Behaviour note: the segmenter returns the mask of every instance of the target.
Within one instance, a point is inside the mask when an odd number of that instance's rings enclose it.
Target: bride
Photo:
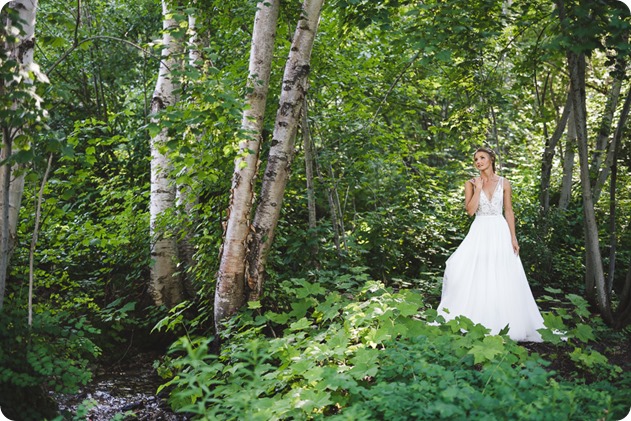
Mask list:
[[[498,334],[503,328],[508,327],[508,336],[517,341],[542,341],[537,329],[544,328],[543,321],[530,289],[519,255],[519,246],[515,232],[515,220],[512,207],[511,188],[509,181],[495,173],[495,154],[490,148],[478,148],[474,155],[474,164],[480,175],[465,182],[465,207],[469,215],[476,215],[468,233],[460,245],[447,261],[444,274],[442,296],[437,312],[447,320],[462,315],[490,329],[492,334]]]

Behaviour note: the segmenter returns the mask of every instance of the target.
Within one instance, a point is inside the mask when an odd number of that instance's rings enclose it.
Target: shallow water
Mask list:
[[[158,377],[152,365],[155,357],[145,354],[139,354],[128,361],[103,368],[95,373],[93,381],[84,387],[79,393],[72,395],[58,395],[54,397],[59,406],[59,410],[66,419],[72,419],[76,414],[83,413],[86,420],[95,421],[109,421],[115,418],[120,420],[131,419],[142,420],[181,421],[189,418],[172,412],[166,403],[166,396],[156,396],[156,390],[163,381]]]

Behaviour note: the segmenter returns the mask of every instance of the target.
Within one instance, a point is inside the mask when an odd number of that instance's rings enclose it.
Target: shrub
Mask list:
[[[376,282],[368,281],[355,288],[348,288],[349,280],[335,284],[333,276],[317,282],[298,279],[284,282],[285,291],[292,291],[287,311],[264,311],[259,303],[250,303],[250,308],[231,320],[223,338],[224,345],[218,356],[210,352],[211,337],[181,338],[173,346],[161,369],[170,380],[162,388],[170,388],[170,403],[177,410],[195,415],[197,419],[243,419],[256,420],[333,418],[338,419],[490,419],[574,419],[578,415],[587,419],[603,418],[612,405],[609,392],[591,389],[584,385],[557,381],[545,367],[548,363],[505,336],[487,336],[488,330],[463,317],[444,323],[431,324],[437,316],[434,310],[426,309],[421,295],[411,289],[395,293]]]
[[[91,372],[87,367],[90,360],[100,354],[100,350],[90,338],[98,333],[82,316],[72,316],[64,312],[53,313],[49,312],[34,313],[32,326],[27,326],[26,311],[14,309],[9,313],[10,306],[6,306],[1,314],[0,335],[0,404],[5,415],[11,419],[40,419],[56,414],[56,405],[48,397],[48,392],[74,393],[91,379]]]

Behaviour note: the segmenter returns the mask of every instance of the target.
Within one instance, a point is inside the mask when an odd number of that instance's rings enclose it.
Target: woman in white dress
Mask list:
[[[508,325],[508,336],[517,341],[542,341],[537,329],[544,328],[543,321],[530,289],[519,255],[519,246],[515,231],[515,220],[512,205],[512,190],[509,181],[495,173],[495,153],[489,148],[478,148],[474,155],[474,164],[480,175],[465,182],[465,205],[467,213],[475,218],[468,233],[460,245],[447,261],[444,274],[442,296],[437,312],[448,320],[462,315],[490,329],[492,334],[497,334]]]

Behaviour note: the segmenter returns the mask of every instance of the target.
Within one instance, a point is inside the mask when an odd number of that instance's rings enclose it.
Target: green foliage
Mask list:
[[[485,328],[464,318],[431,325],[437,312],[426,309],[423,297],[413,290],[392,291],[373,281],[367,281],[360,271],[354,275],[337,277],[329,275],[314,279],[292,279],[282,283],[289,305],[287,309],[266,310],[256,302],[229,322],[220,354],[212,354],[212,337],[182,337],[174,343],[160,370],[168,381],[162,388],[170,390],[170,401],[174,409],[196,415],[196,419],[313,419],[327,417],[335,419],[483,419],[572,419],[579,415],[589,418],[602,417],[611,405],[611,397],[608,392],[581,384],[555,380],[552,373],[544,368],[549,364],[505,336],[488,336]]]
[[[64,312],[52,313],[48,311],[39,312],[33,315],[33,325],[28,327],[26,313],[8,304],[0,315],[0,340],[3,344],[0,350],[0,405],[6,415],[13,419],[16,414],[25,419],[41,419],[56,409],[48,396],[49,390],[61,393],[75,393],[92,378],[88,364],[101,354],[101,350],[93,341],[100,332],[83,317]]]
[[[561,299],[548,295],[541,296],[541,300],[552,306],[553,311],[543,313],[546,329],[541,331],[542,337],[545,341],[557,346],[559,352],[566,352],[578,371],[587,372],[597,379],[612,379],[618,376],[622,371],[621,367],[611,364],[605,356],[593,347],[598,343],[598,334],[607,330],[601,318],[592,314],[587,301],[579,295],[573,294],[567,294]],[[553,288],[546,288],[547,293],[558,295],[562,294],[561,290]]]
[[[199,66],[185,65],[173,73],[182,87],[178,103],[159,114],[160,126],[148,122],[148,111],[158,67],[161,12],[157,1],[92,0],[76,9],[61,0],[39,2],[36,52],[45,72],[32,71],[28,78],[49,76],[52,84],[33,88],[24,85],[1,96],[0,121],[20,126],[44,116],[39,100],[50,114],[47,129],[37,124],[34,143],[11,159],[25,165],[27,180],[16,249],[8,284],[7,349],[16,349],[15,367],[2,357],[0,363],[29,385],[38,378],[46,388],[75,387],[90,378],[84,362],[97,345],[112,358],[128,344],[149,343],[148,334],[183,335],[159,370],[166,376],[173,406],[206,417],[392,419],[401,417],[475,419],[487,413],[499,418],[534,419],[536,414],[601,418],[628,409],[629,376],[607,361],[600,339],[624,343],[593,316],[578,295],[584,274],[582,211],[575,200],[567,211],[541,215],[538,199],[541,150],[556,124],[567,87],[564,49],[573,42],[591,54],[588,108],[594,137],[611,78],[629,52],[627,15],[622,6],[595,2],[568,2],[569,20],[559,27],[554,4],[538,1],[502,3],[486,0],[469,2],[338,0],[326,4],[311,62],[308,116],[319,172],[315,185],[318,227],[307,230],[305,171],[295,158],[268,270],[266,296],[232,321],[220,354],[207,334],[212,325],[212,298],[237,143],[247,135],[239,131],[255,1],[210,0],[176,11],[178,39],[185,40],[187,12],[196,15],[203,59]],[[542,301],[552,310],[545,315],[551,364],[561,359],[571,367],[561,376],[551,372],[548,364],[503,336],[485,336],[486,330],[464,318],[429,327],[437,314],[426,307],[437,299],[444,262],[465,234],[470,221],[462,209],[462,184],[472,173],[470,151],[483,142],[498,149],[503,172],[512,182],[522,258],[537,297],[542,285],[560,288]],[[166,317],[148,301],[145,288],[149,265],[149,135],[166,126],[172,136],[164,148],[174,163],[173,179],[200,200],[190,216],[174,210],[159,220],[164,231],[179,238],[192,231],[196,265],[182,268],[199,292],[199,299],[172,308]],[[288,47],[300,2],[283,3],[260,157],[264,169]],[[41,232],[35,256],[35,309],[39,327],[26,335],[24,321],[29,242],[33,231],[34,200],[48,153],[54,153],[53,171],[45,190]],[[629,177],[620,169],[618,227],[629,227]],[[338,198],[344,245],[335,247],[328,198],[331,188]],[[631,229],[619,232],[619,267],[629,266]],[[17,64],[1,56],[0,78],[11,81]],[[551,193],[554,204],[560,182],[559,159],[554,160]],[[630,166],[629,147],[622,145],[620,166]],[[15,99],[25,100],[25,110],[11,108]],[[601,202],[597,210],[600,220],[609,212]],[[59,369],[68,368],[69,378],[54,376]],[[626,273],[617,271],[614,285],[619,286]],[[30,138],[18,137],[16,143],[24,146]],[[388,288],[369,280],[380,279]]]

